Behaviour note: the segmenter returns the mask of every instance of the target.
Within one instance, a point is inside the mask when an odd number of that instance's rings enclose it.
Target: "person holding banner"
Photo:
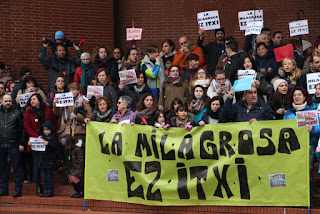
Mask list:
[[[118,97],[118,93],[114,86],[110,76],[106,70],[104,69],[106,68],[99,68],[96,74],[95,81],[94,85],[101,86],[103,86],[104,87],[103,96],[109,98],[111,101],[113,109],[115,110],[116,108],[117,101]]]
[[[41,138],[40,133],[40,128],[43,124],[46,121],[50,120],[53,124],[54,129],[53,127],[54,133],[57,129],[56,117],[52,109],[50,108],[44,103],[42,98],[40,94],[33,94],[29,99],[27,106],[28,106],[23,119],[25,130],[29,137],[40,138]],[[40,171],[36,164],[38,162],[37,157],[36,155],[32,154],[33,160],[33,174],[36,185],[36,192],[39,197],[42,193],[40,179]]]
[[[85,118],[85,122],[87,125],[89,121],[106,122],[110,122],[112,117],[113,117],[113,112],[110,99],[106,97],[100,97],[96,100],[95,105],[95,110],[94,110],[91,118]]]
[[[196,126],[194,115],[190,113],[188,113],[188,108],[184,105],[179,105],[176,109],[175,114],[176,112],[176,116],[171,118],[171,124],[170,122],[171,127],[178,127],[185,128],[185,130],[190,131],[195,126]]]
[[[0,128],[0,189],[0,196],[5,196],[9,195],[8,189],[9,177],[11,169],[11,163],[13,166],[14,177],[15,187],[15,191],[12,197],[18,197],[22,196],[23,176],[22,162],[21,151],[23,151],[25,144],[25,130],[23,124],[23,116],[21,112],[13,106],[12,101],[12,97],[7,94],[3,96],[3,101],[0,107],[0,119],[1,123]],[[10,161],[8,161],[8,156],[10,157]]]
[[[81,65],[78,67],[77,67],[74,78],[74,82],[80,84],[81,86],[81,94],[86,96],[87,92],[87,87],[88,85],[92,85],[92,81],[94,76],[93,73],[93,64],[91,61],[91,57],[89,53],[87,52],[85,52],[80,55],[81,60]]]
[[[202,117],[202,116],[207,110],[207,108],[206,108],[209,98],[208,98],[204,87],[200,85],[196,85],[193,90],[192,92],[192,96],[187,103],[188,111],[194,115],[196,125],[200,121]]]
[[[256,86],[253,82],[250,90],[244,92],[243,96],[244,100],[234,104],[232,104],[233,98],[235,95],[233,88],[229,91],[229,96],[224,105],[221,109],[220,116],[221,122],[245,122],[249,121],[250,124],[255,121],[264,120],[274,120],[275,116],[270,106],[266,104],[259,101]]]
[[[120,96],[117,103],[118,111],[113,116],[111,120],[111,123],[120,124],[120,125],[129,124],[134,125],[135,123],[136,116],[135,114],[130,108],[132,104],[132,98],[128,96]]]
[[[147,78],[146,73],[139,69],[135,69],[135,71],[137,78],[137,83],[124,85],[123,84],[119,84],[119,96],[128,96],[132,98],[132,101],[131,110],[134,111],[136,110],[136,104],[143,94],[148,93],[152,93],[151,89],[150,88],[147,84]]]
[[[154,116],[158,108],[158,104],[154,97],[152,93],[145,93],[140,99],[137,104],[135,113],[136,115],[135,124],[150,125],[154,125],[154,120],[153,122]]]
[[[168,78],[163,83],[159,99],[159,109],[165,110],[164,111],[166,115],[168,115],[170,108],[170,106],[175,98],[182,100],[184,104],[185,103],[188,97],[188,83],[180,77],[180,72],[178,67],[173,65],[170,69]]]
[[[301,87],[297,86],[291,90],[291,91],[289,95],[288,104],[288,109],[284,116],[284,120],[291,119],[296,119],[296,113],[302,111],[310,111],[315,109],[312,106],[312,99],[311,95],[307,92],[307,90]],[[310,181],[310,195],[311,207],[312,205],[313,183],[313,169],[315,158],[315,148],[316,148],[320,132],[320,127],[319,125],[315,126],[311,126],[308,124],[306,124],[306,128],[310,134],[309,147],[309,151]]]
[[[111,51],[107,46],[103,45],[99,45],[93,50],[92,57],[92,62],[94,63],[93,70],[93,75],[96,75],[98,70],[101,68],[104,68],[108,73],[109,76],[110,74],[111,81],[115,83],[119,82],[118,67],[116,60],[113,57],[113,55]]]
[[[55,94],[60,93],[64,93],[68,92],[68,88],[66,87],[65,82],[64,76],[60,75],[62,76],[58,76],[55,83],[55,89],[48,93],[47,96],[46,103],[50,106],[48,107],[53,108],[53,102],[55,95]]]
[[[26,76],[22,82],[21,87],[17,94],[16,101],[17,106],[20,107],[19,97],[18,96],[22,94],[31,93],[35,93],[40,94],[41,97],[43,101],[46,101],[46,97],[47,98],[45,94],[39,87],[37,82],[35,78],[31,76]]]
[[[221,96],[214,96],[208,103],[207,110],[208,111],[204,113],[201,119],[198,124],[201,126],[205,126],[205,124],[216,124],[220,122],[220,109],[224,104],[224,102]]]
[[[301,70],[297,67],[296,62],[294,59],[289,58],[285,58],[282,62],[282,67],[279,68],[278,72],[279,76],[287,82],[289,90],[293,89],[298,83],[302,74]]]

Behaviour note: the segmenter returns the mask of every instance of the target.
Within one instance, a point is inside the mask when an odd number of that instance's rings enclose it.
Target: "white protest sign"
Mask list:
[[[59,93],[61,94],[57,93],[55,94],[55,98],[57,98],[58,102],[56,103],[56,107],[62,107],[73,106],[74,104],[73,94],[70,92],[66,93]]]
[[[137,78],[136,74],[135,69],[131,69],[129,70],[119,71],[120,83],[125,85],[130,84],[137,83]]]
[[[144,29],[140,28],[126,28],[126,31],[127,41],[137,40],[141,40],[142,30]]]
[[[290,37],[291,37],[299,35],[309,34],[308,24],[308,20],[302,20],[298,21],[290,22],[289,25]]]
[[[320,73],[311,73],[306,75],[307,79],[307,89],[309,94],[315,94],[315,88],[318,83],[320,83]]]
[[[30,137],[31,147],[32,150],[35,151],[44,151],[46,150],[46,146],[42,143],[45,141],[41,138],[36,138]]]
[[[307,124],[311,126],[317,126],[319,125],[318,116],[318,111],[316,110],[313,110],[309,111],[297,111],[296,114],[297,123],[298,127],[303,127],[307,125]]]
[[[18,95],[17,96],[19,100],[20,107],[25,107],[29,99],[34,93],[35,92],[30,92],[32,93],[29,93]]]
[[[251,22],[247,23],[247,27],[245,31],[245,36],[254,34],[256,35],[260,34],[263,27],[263,21],[254,21],[256,22]]]
[[[104,96],[103,95],[104,87],[102,86],[95,86],[89,85],[87,88],[87,98],[90,99],[91,99],[92,96],[95,96],[96,98]]]
[[[256,71],[251,69],[247,70],[238,70],[238,79],[241,79],[247,77],[252,77],[254,81],[256,76]]]
[[[197,19],[199,27],[200,28],[206,30],[212,30],[221,28],[220,25],[219,14],[217,10],[216,11],[212,11],[202,12],[197,14]]]
[[[130,124],[130,120],[128,119],[129,120],[124,120],[118,123],[119,125]]]
[[[248,23],[254,21],[263,21],[263,10],[248,10],[250,11],[246,11],[238,12],[238,16],[239,22],[240,30],[246,30],[247,26]]]

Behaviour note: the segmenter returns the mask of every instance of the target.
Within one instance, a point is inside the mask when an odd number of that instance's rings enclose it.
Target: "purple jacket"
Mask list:
[[[117,122],[118,123],[124,120],[130,120],[130,124],[131,122],[135,123],[135,118],[136,116],[134,112],[129,109],[128,109],[123,116],[121,114],[118,110],[116,114],[115,113],[111,120],[112,122],[112,120],[116,120]]]

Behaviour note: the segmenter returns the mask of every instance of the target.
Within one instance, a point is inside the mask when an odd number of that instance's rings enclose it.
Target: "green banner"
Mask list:
[[[283,121],[270,121],[235,123],[208,125],[204,127],[195,127],[189,132],[182,128],[158,129],[151,126],[131,125],[122,126],[115,124],[92,122],[87,126],[85,172],[85,199],[107,200],[152,205],[172,205],[176,206],[195,205],[265,206],[309,206],[309,134],[305,127],[298,129],[296,120],[285,120]]]

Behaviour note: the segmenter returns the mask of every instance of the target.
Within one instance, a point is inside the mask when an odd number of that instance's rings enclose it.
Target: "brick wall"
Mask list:
[[[263,9],[264,15],[265,26],[270,28],[274,31],[281,30],[284,34],[284,38],[289,38],[289,34],[288,23],[297,20],[297,13],[299,9],[304,10],[305,15],[300,14],[300,19],[309,19],[309,30],[310,34],[302,37],[314,43],[316,37],[320,35],[320,29],[319,25],[320,17],[320,7],[319,0],[248,0],[230,0],[226,1],[220,0],[151,0],[147,1],[141,0],[119,0],[115,3],[118,14],[126,14],[117,18],[118,26],[115,30],[119,36],[115,42],[119,44],[126,50],[130,47],[130,43],[125,40],[125,29],[131,26],[131,19],[134,17],[136,21],[136,27],[141,27],[144,29],[143,34],[143,40],[137,42],[137,46],[142,47],[144,52],[147,45],[152,44],[161,45],[161,41],[168,38],[172,39],[176,45],[176,49],[178,49],[178,37],[185,34],[193,43],[197,43],[198,33],[198,29],[196,17],[198,12],[214,10],[219,10],[221,25],[226,29],[226,35],[233,35],[243,48],[244,36],[244,31],[239,31],[238,16],[238,11],[252,10],[255,8]],[[205,44],[213,38],[213,30],[205,33]]]
[[[12,75],[15,79],[19,79],[20,66],[26,66],[30,68],[33,74],[42,85],[47,89],[48,75],[39,61],[37,57],[39,51],[42,46],[41,41],[42,37],[53,38],[54,34],[57,30],[62,30],[67,38],[73,41],[79,41],[83,38],[87,40],[81,50],[91,53],[94,47],[99,44],[104,44],[113,47],[114,40],[113,15],[113,0],[107,0],[102,1],[96,0],[39,0],[35,1],[27,0],[0,0],[0,60],[9,65]],[[75,49],[69,48],[71,55],[75,56]],[[51,54],[51,48],[49,48],[46,54]]]

